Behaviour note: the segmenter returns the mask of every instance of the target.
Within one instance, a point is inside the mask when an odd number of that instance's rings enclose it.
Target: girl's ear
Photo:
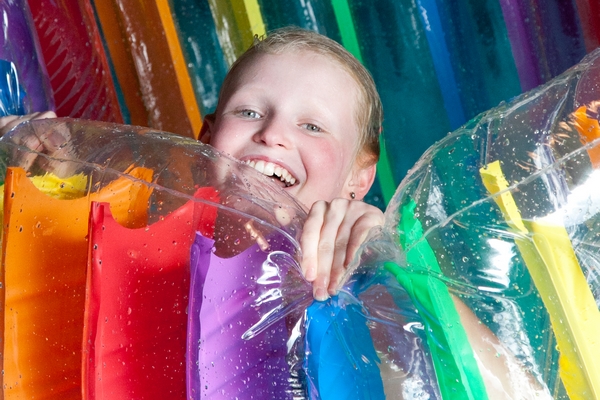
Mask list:
[[[351,193],[355,193],[355,200],[362,200],[367,193],[371,187],[374,181],[376,173],[376,163],[372,163],[366,167],[362,167],[358,162],[354,168],[351,178],[347,185],[348,189],[348,193],[344,196],[349,198],[351,197]]]
[[[215,119],[215,114],[207,114],[205,117],[198,136],[199,141],[205,144],[209,144],[211,139],[212,134],[212,130]]]

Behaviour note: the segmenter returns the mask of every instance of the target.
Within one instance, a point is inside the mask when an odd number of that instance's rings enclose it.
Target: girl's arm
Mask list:
[[[472,348],[484,382],[489,399],[553,399],[549,391],[537,383],[534,378],[523,366],[506,347],[502,345],[498,339],[488,327],[480,321],[466,305],[456,297],[453,296],[453,300]]]

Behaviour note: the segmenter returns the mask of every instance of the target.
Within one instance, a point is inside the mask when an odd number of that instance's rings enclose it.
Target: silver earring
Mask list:
[[[351,199],[355,199],[356,195],[355,196],[355,192],[351,192],[350,195]]]

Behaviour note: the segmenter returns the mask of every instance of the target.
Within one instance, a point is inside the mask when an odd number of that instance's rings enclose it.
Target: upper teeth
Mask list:
[[[294,184],[296,180],[286,169],[274,163],[261,160],[256,161],[252,160],[244,162],[263,174],[267,176],[271,176],[276,175],[283,182],[285,182],[286,186],[290,186]]]

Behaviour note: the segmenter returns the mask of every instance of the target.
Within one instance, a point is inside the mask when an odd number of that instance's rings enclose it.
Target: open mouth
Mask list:
[[[279,165],[269,162],[261,160],[253,161],[255,160],[246,160],[245,163],[258,171],[263,174],[274,179],[281,181],[286,188],[294,185],[297,181],[295,177],[293,177],[291,173],[284,168]]]

